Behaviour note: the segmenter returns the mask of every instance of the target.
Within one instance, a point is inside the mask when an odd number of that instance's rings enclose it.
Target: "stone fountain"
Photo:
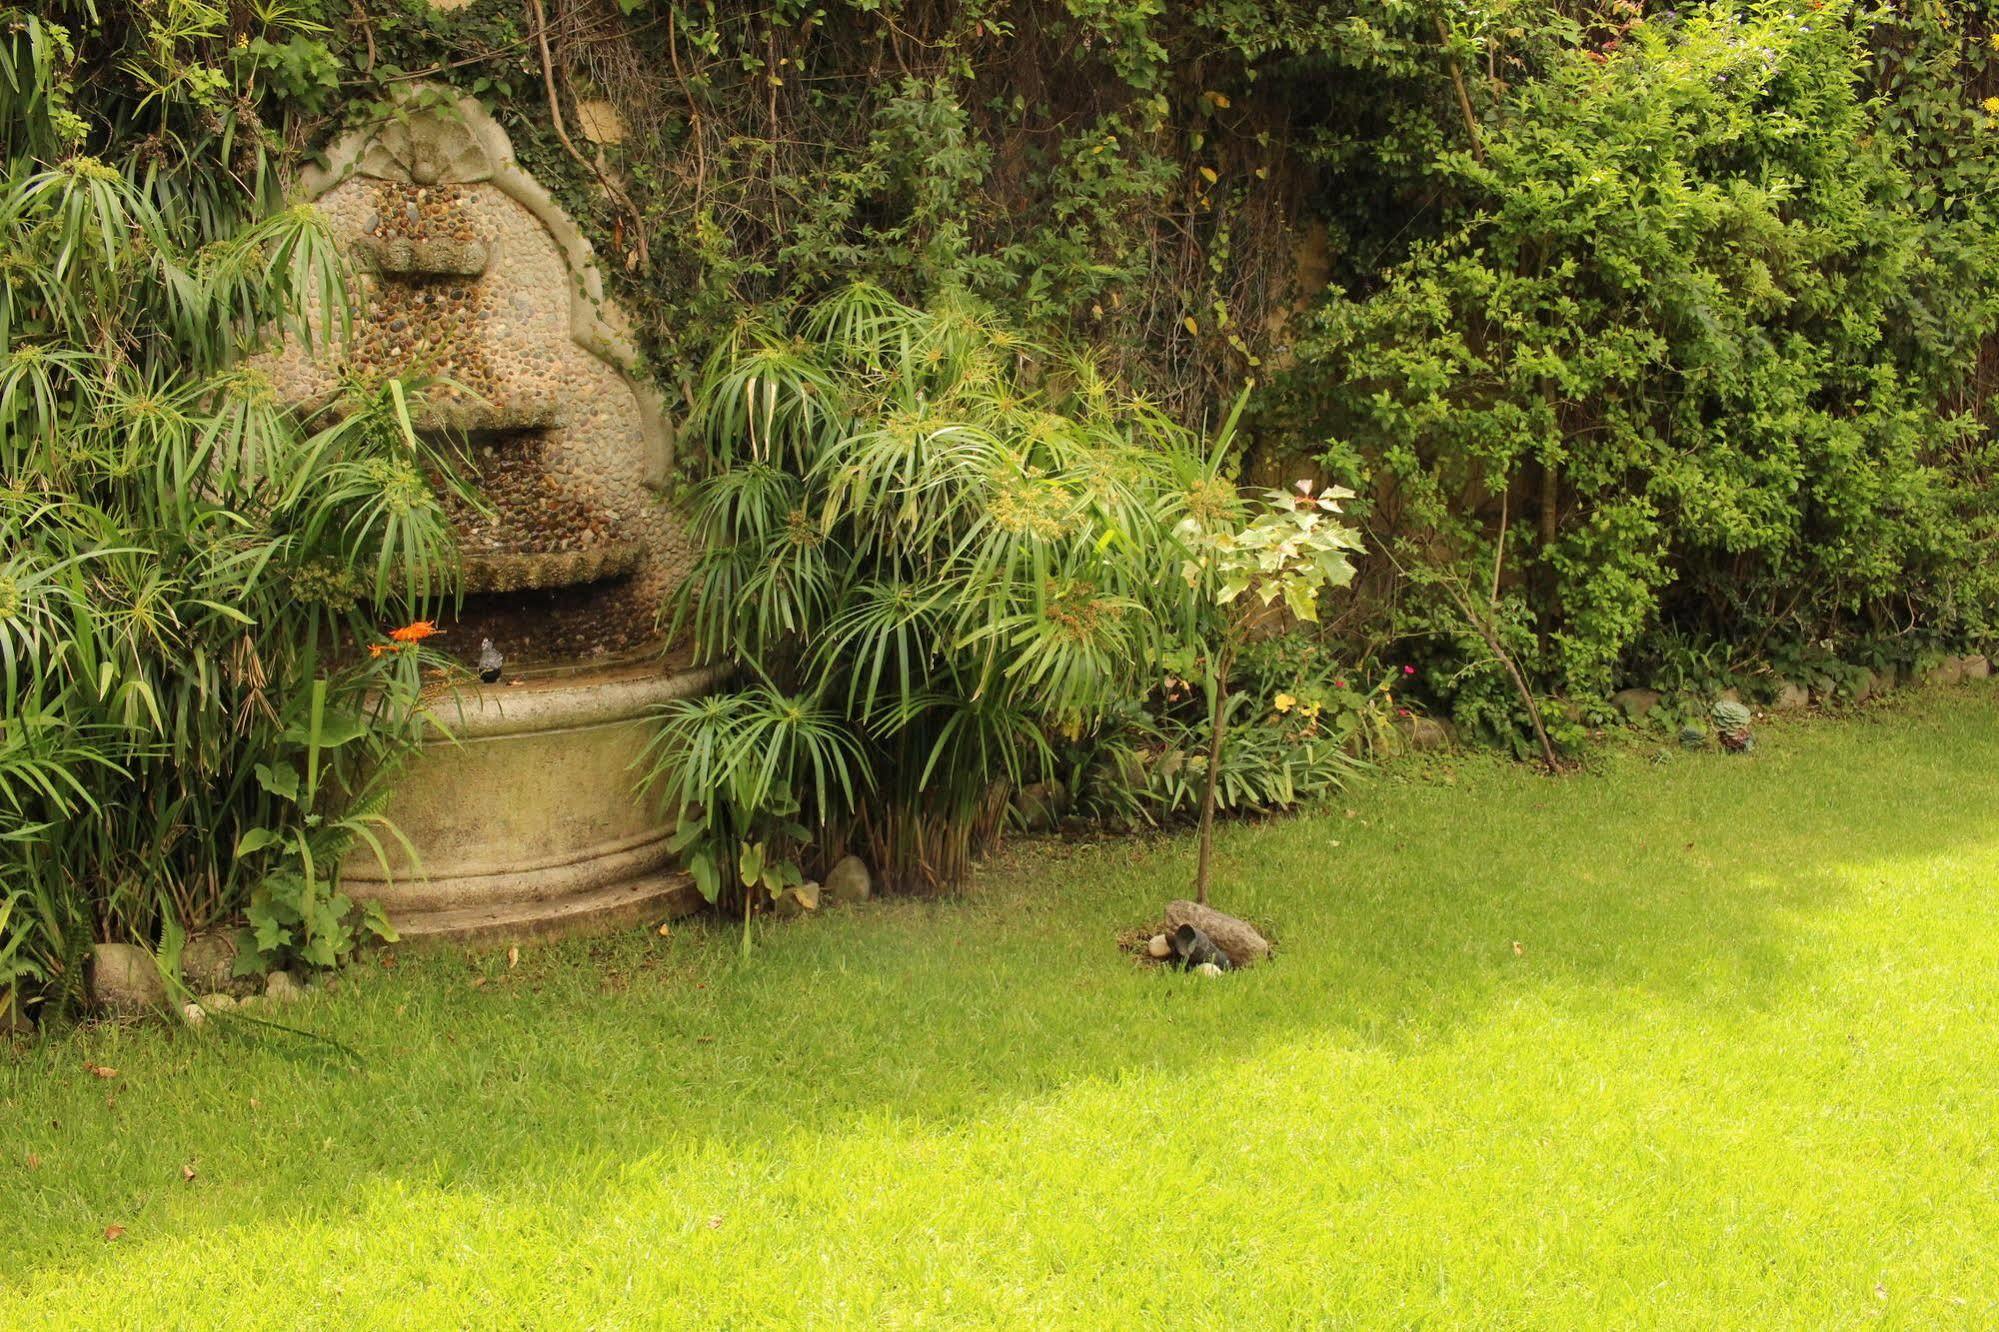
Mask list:
[[[714,676],[671,665],[657,643],[656,610],[695,556],[680,522],[660,494],[671,462],[671,435],[654,391],[633,373],[637,354],[621,316],[606,298],[593,250],[555,200],[518,166],[506,134],[475,101],[420,88],[335,145],[304,185],[359,275],[362,293],[353,334],[312,350],[288,345],[270,367],[280,394],[304,406],[332,399],[342,374],[428,376],[437,386],[420,397],[415,426],[462,442],[487,507],[454,510],[463,553],[463,606],[439,621],[438,645],[471,664],[488,638],[505,657],[503,678],[437,702],[447,733],[436,736],[401,777],[389,814],[420,855],[384,868],[365,852],[344,866],[349,895],[381,903],[404,938],[497,939],[611,926],[688,910],[700,899],[671,861],[665,817],[633,796],[631,766],[648,733],[646,714],[659,703],[705,690]]]

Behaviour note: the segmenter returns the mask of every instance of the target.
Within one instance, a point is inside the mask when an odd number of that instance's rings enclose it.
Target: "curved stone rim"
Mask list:
[[[469,594],[532,590],[583,585],[631,574],[643,561],[644,549],[640,542],[626,540],[600,544],[571,551],[466,554],[460,558],[462,590]]]
[[[438,734],[425,740],[425,745],[453,745],[464,741],[614,725],[635,720],[668,701],[702,695],[728,678],[734,667],[719,664],[684,670],[616,676],[587,675],[534,681],[515,686],[471,684],[438,701],[428,711]]]

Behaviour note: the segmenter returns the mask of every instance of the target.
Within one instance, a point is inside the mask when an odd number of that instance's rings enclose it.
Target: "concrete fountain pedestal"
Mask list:
[[[380,903],[404,941],[499,942],[610,929],[688,913],[702,902],[690,878],[676,867],[666,844],[673,830],[670,817],[635,796],[632,770],[650,733],[649,712],[668,700],[700,694],[716,683],[713,671],[630,668],[467,687],[435,708],[451,734],[434,737],[399,776],[387,814],[418,852],[414,864],[394,837],[382,838],[390,860],[386,870],[365,847],[349,858],[342,879],[351,898]]]
[[[389,836],[386,872],[366,846],[347,858],[342,882],[350,898],[380,902],[405,939],[501,940],[653,920],[692,907],[699,898],[668,852],[666,814],[641,804],[631,787],[657,705],[708,688],[715,676],[666,666],[658,642],[658,612],[694,562],[697,546],[666,496],[673,466],[671,426],[586,236],[517,160],[506,134],[476,100],[413,86],[334,143],[301,184],[357,272],[357,318],[312,346],[296,339],[270,356],[267,368],[282,398],[307,410],[339,405],[348,382],[422,381],[410,422],[443,455],[454,454],[472,497],[440,488],[460,546],[462,599],[439,613],[437,646],[472,666],[488,641],[506,663],[500,683],[468,686],[433,708],[445,729],[399,774],[387,814],[416,849],[414,860]]]

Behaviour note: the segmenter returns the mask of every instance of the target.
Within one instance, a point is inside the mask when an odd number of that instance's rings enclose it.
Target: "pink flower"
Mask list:
[[[1409,717],[1412,715],[1409,709],[1405,708],[1399,708],[1397,711],[1399,716],[1404,717]]]
[[[1412,665],[1405,664],[1402,668],[1402,671],[1405,676],[1413,676],[1416,672],[1416,668]]]
[[[1334,684],[1336,688],[1343,689],[1347,688],[1347,682],[1344,680],[1335,680]]]

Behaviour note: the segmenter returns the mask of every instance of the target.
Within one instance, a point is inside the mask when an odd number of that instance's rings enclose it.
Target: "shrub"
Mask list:
[[[1876,22],[1919,27],[1928,21],[1831,4],[1691,5],[1622,26],[1620,37],[1551,49],[1544,74],[1514,86],[1468,145],[1434,154],[1442,228],[1369,283],[1327,300],[1285,385],[1298,427],[1333,438],[1325,462],[1369,497],[1368,516],[1409,578],[1394,596],[1395,632],[1430,639],[1456,683],[1461,719],[1508,735],[1520,715],[1489,642],[1496,638],[1544,689],[1600,698],[1660,633],[1747,644],[1896,635],[1974,639],[1992,631],[1999,592],[1987,551],[1995,538],[1989,425],[1970,410],[1979,345],[1999,326],[1990,191],[1990,128],[1973,113],[1921,120],[1984,135],[1983,166],[1966,144],[1948,160],[1956,195],[1930,188],[1931,152],[1909,152],[1908,108],[1870,103],[1864,80]],[[1437,572],[1492,592],[1491,634],[1470,632]],[[1951,95],[1992,58],[1987,43],[1946,50]],[[1900,55],[1888,62],[1905,97],[1917,71]]]
[[[129,37],[86,64],[62,28],[15,11],[0,18],[0,127],[8,155],[0,187],[0,231],[9,237],[0,298],[0,901],[8,902],[0,964],[59,999],[76,991],[81,953],[95,939],[156,943],[248,907],[265,957],[332,963],[353,940],[337,864],[353,840],[377,838],[380,776],[412,739],[428,657],[399,643],[359,654],[384,619],[410,617],[449,586],[450,531],[424,473],[450,467],[415,441],[400,384],[360,392],[338,413],[302,424],[245,361],[281,323],[312,337],[297,313],[312,299],[331,321],[347,310],[339,260],[312,212],[283,206],[250,91],[225,73],[220,14],[185,3],[150,9]],[[91,93],[89,124],[68,109],[79,86]]]
[[[800,849],[803,829],[785,827],[801,810],[851,827],[890,884],[951,883],[1004,817],[1008,790],[1052,770],[1051,738],[1089,735],[1148,682],[1163,637],[1189,622],[1173,530],[1193,497],[1220,487],[1187,433],[1144,402],[1117,396],[1086,359],[1035,348],[965,303],[920,312],[862,285],[805,308],[787,327],[747,326],[706,367],[691,433],[709,448],[713,469],[695,488],[691,510],[708,545],[673,609],[703,659],[736,658],[766,682],[732,700],[670,704],[643,780],[679,808],[696,862],[738,867],[745,882],[770,875],[771,848]],[[720,892],[719,875],[703,872],[704,890]]]

